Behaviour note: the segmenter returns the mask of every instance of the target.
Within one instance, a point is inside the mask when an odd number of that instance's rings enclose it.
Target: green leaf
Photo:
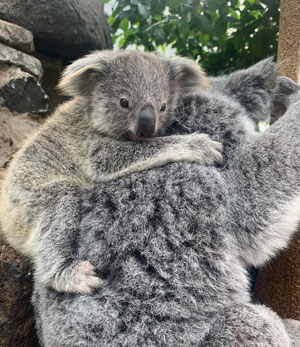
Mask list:
[[[151,5],[147,5],[145,4],[139,3],[138,6],[138,10],[140,14],[143,18],[147,18],[151,15],[150,6]]]
[[[189,23],[191,22],[192,16],[191,12],[188,12],[186,15],[186,22]]]
[[[204,30],[208,33],[211,32],[209,33],[213,32],[213,27],[211,21],[209,21],[207,17],[204,15],[197,15],[197,17],[199,21],[199,23],[203,30]]]
[[[233,18],[237,19],[238,20],[240,19],[240,15],[239,11],[235,11],[233,8],[229,8],[229,12]]]
[[[128,26],[128,18],[123,18],[119,25],[119,27],[125,32],[127,30]]]
[[[176,49],[176,53],[194,58],[200,57],[200,62],[209,74],[215,75],[232,71],[239,68],[244,68],[270,55],[276,55],[278,36],[279,8],[279,0],[230,0],[230,6],[226,0],[118,0],[114,4],[113,14],[107,19],[113,30],[113,42],[118,44],[120,48],[126,48],[130,43],[139,46],[143,45],[147,51],[155,50],[159,46],[163,51],[169,45]],[[244,48],[247,43],[249,49]],[[108,0],[103,0],[106,4]]]
[[[187,22],[185,21],[180,21],[178,25],[178,29],[180,37],[182,37],[184,40],[186,37],[189,33],[189,26]]]
[[[113,16],[109,16],[107,19],[109,25],[112,26],[112,25],[114,21],[114,20]]]
[[[261,0],[261,2],[265,4],[266,5],[268,5],[266,6],[270,8],[272,5],[272,0]]]
[[[162,40],[162,42],[165,38],[165,35],[164,31],[162,27],[156,27],[154,31],[156,38],[157,39]]]
[[[121,20],[125,18],[130,18],[130,14],[131,14],[130,10],[125,10],[127,11],[122,11],[119,16],[119,17]]]
[[[124,35],[125,42],[127,42],[130,35],[132,35],[132,30],[126,29]]]
[[[119,44],[119,48],[123,48],[125,44],[125,38],[121,38],[123,39],[120,39],[118,46]]]
[[[226,33],[227,29],[227,25],[226,18],[228,17],[220,17],[216,20],[215,27],[214,25],[215,30],[214,31],[216,35],[221,36]]]
[[[168,3],[169,7],[172,9],[176,9],[182,5],[182,0],[169,0]]]

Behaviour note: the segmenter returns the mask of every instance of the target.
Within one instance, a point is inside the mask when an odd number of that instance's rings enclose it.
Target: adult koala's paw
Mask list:
[[[222,151],[223,147],[221,143],[216,141],[212,140],[209,135],[201,133],[194,133],[189,135],[187,140],[184,144],[180,144],[180,146],[177,153],[178,157],[182,157],[182,159],[191,162],[195,162],[204,165],[213,165],[216,163],[221,163],[223,158],[222,155]]]
[[[60,292],[65,292],[85,294],[91,294],[95,288],[99,287],[101,283],[101,279],[97,274],[94,266],[90,262],[86,261],[81,261],[81,262],[73,264],[65,268],[59,273],[55,276],[50,285],[55,289]]]
[[[300,86],[294,82],[294,81],[287,77],[278,77],[276,81],[277,83],[276,88],[272,90],[271,97],[272,95],[272,107],[271,109],[272,119],[275,120],[285,113],[288,108],[295,103],[300,101]]]
[[[288,107],[292,104],[298,101],[300,101],[300,86],[291,79],[287,77],[278,77],[276,83],[277,81],[277,85],[276,87],[273,91],[273,100],[279,102],[280,102],[286,107]]]

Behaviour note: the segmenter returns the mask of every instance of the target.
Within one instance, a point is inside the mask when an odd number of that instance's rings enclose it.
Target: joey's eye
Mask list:
[[[166,104],[164,104],[166,103],[162,104],[160,111],[160,112],[164,112],[166,109]]]
[[[122,107],[124,108],[128,108],[129,106],[128,100],[124,98],[121,98],[119,102]]]

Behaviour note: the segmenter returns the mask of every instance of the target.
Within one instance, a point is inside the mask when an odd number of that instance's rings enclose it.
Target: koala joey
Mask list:
[[[62,91],[73,98],[61,106],[37,133],[27,141],[11,162],[3,184],[0,200],[0,220],[2,229],[8,242],[18,250],[31,258],[42,282],[60,291],[88,293],[101,282],[96,275],[91,263],[76,258],[76,245],[68,245],[68,241],[78,232],[80,216],[81,191],[91,184],[112,180],[121,176],[178,161],[196,162],[200,164],[211,165],[222,160],[221,151],[221,144],[200,133],[166,136],[157,136],[169,122],[168,116],[174,108],[178,97],[195,91],[208,85],[207,79],[197,64],[185,58],[166,59],[153,54],[134,51],[117,52],[104,51],[93,53],[76,61],[65,70],[59,85]],[[44,220],[51,221],[51,233],[46,250],[40,243]],[[65,245],[69,246],[67,251]]]

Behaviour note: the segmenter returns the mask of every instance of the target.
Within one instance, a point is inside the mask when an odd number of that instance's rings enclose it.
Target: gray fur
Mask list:
[[[71,64],[64,73],[59,87],[74,99],[61,106],[45,125],[31,138],[25,144],[12,161],[3,184],[0,201],[0,220],[3,232],[9,243],[21,252],[31,257],[41,282],[61,291],[88,293],[101,283],[92,264],[78,259],[74,243],[79,231],[80,211],[78,205],[80,201],[81,190],[94,184],[112,180],[122,176],[179,161],[195,162],[205,165],[211,165],[222,160],[221,152],[221,144],[211,140],[207,134],[198,133],[149,138],[158,134],[169,122],[168,114],[174,109],[178,96],[197,90],[208,85],[207,80],[199,66],[195,63],[184,58],[166,59],[153,54],[133,51],[118,52],[104,51],[93,53]],[[153,134],[148,136],[140,135],[138,129],[142,111],[146,109],[153,119]],[[44,233],[44,224],[50,220],[54,220],[49,230],[52,234]],[[129,107],[125,108],[120,105],[121,98],[129,99]],[[40,241],[47,235],[49,245]],[[162,109],[162,104],[166,104],[166,108]]]
[[[264,306],[251,304],[247,266],[261,264],[287,245],[296,228],[300,215],[300,87],[284,77],[279,80],[275,90],[268,90],[275,83],[275,65],[268,60],[247,70],[219,79],[209,90],[182,98],[173,114],[173,120],[163,135],[186,134],[203,131],[224,145],[224,162],[218,167],[207,167],[190,163],[174,163],[167,166],[133,174],[114,181],[69,192],[69,197],[74,196],[78,199],[59,200],[59,189],[50,202],[58,207],[41,220],[38,244],[43,249],[48,249],[45,259],[51,262],[51,254],[57,254],[56,233],[60,231],[63,211],[69,209],[76,215],[76,234],[71,240],[63,240],[64,245],[72,245],[78,259],[90,261],[103,276],[101,287],[96,289],[92,295],[75,295],[57,292],[41,283],[41,275],[37,270],[33,300],[37,319],[38,332],[42,345],[47,347],[84,346],[123,346],[280,347],[299,346],[297,323],[283,322],[276,314]],[[280,96],[288,108],[287,114],[262,134],[255,133],[251,119],[259,118],[249,110],[263,111],[264,117],[271,112],[271,102]],[[248,86],[254,69],[257,73],[257,78],[263,82]],[[256,97],[245,99],[245,90]],[[240,85],[233,96],[227,92]],[[61,252],[69,252],[69,247],[64,247]],[[270,108],[265,108],[266,101]]]

